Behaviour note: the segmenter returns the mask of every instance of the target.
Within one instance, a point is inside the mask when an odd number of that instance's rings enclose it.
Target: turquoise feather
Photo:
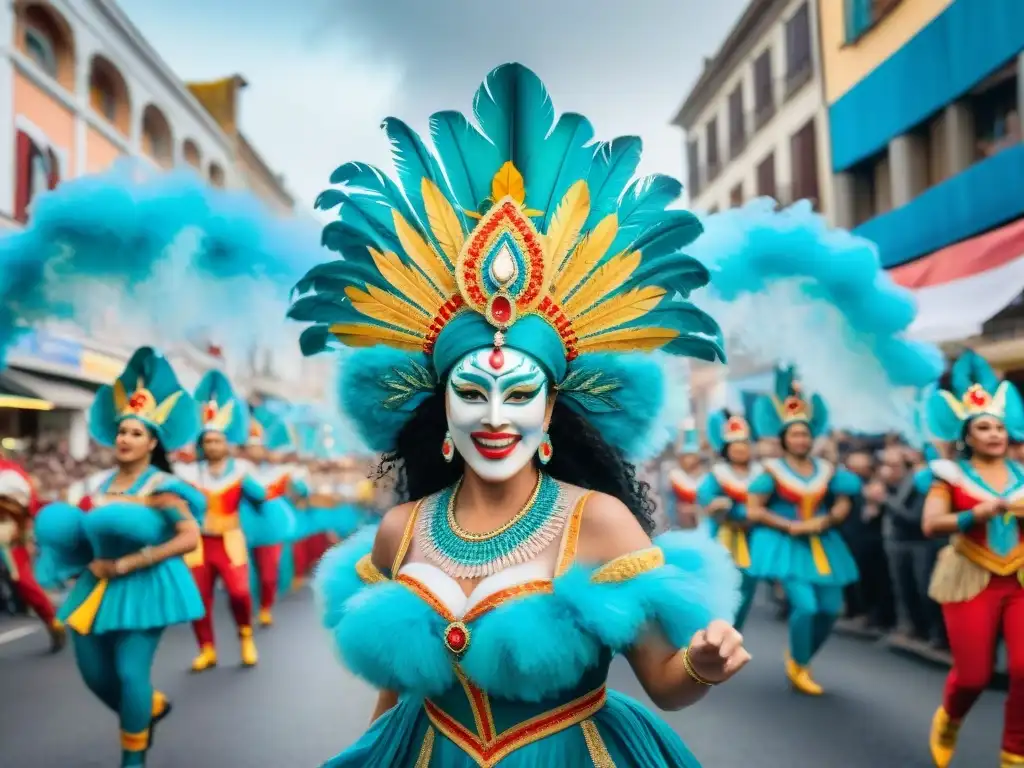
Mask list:
[[[953,393],[961,398],[973,384],[979,384],[990,394],[994,394],[999,384],[999,379],[987,362],[979,355],[970,349],[960,355],[951,367],[950,376]]]
[[[450,199],[452,195],[437,159],[420,138],[407,124],[397,118],[389,117],[384,120],[383,128],[392,145],[394,162],[404,194],[420,226],[421,231],[428,237],[429,241],[436,243],[427,225],[428,219],[422,193],[422,180],[429,179]],[[457,215],[464,217],[460,210]]]
[[[494,174],[503,162],[499,149],[493,144],[458,111],[443,111],[435,114],[429,119],[431,137],[448,177],[453,194],[461,209],[482,212],[485,202],[491,197],[491,184]]]
[[[619,201],[627,185],[632,178],[641,159],[642,143],[640,138],[633,136],[625,136],[598,145],[587,181],[591,199],[591,209],[583,231],[590,230],[608,215],[617,212]]]

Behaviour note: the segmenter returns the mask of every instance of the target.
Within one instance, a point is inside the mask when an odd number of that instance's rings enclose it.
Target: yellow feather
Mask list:
[[[126,392],[123,382],[119,379],[114,382],[113,389],[113,396],[115,409],[115,413],[120,414],[124,413],[128,405],[129,398]]]
[[[599,222],[593,230],[587,234],[571,253],[571,256],[567,256],[557,268],[557,274],[552,293],[560,305],[577,288],[606,254],[616,236],[618,231],[616,214],[611,214]]]
[[[438,290],[445,297],[451,297],[456,291],[454,274],[444,261],[423,238],[398,212],[394,210],[393,215],[396,232],[403,249],[410,259],[424,275]]]
[[[610,259],[602,266],[592,273],[575,294],[564,303],[563,309],[571,319],[584,314],[612,292],[620,288],[629,278],[640,264],[642,258],[640,250],[629,253],[618,254]]]
[[[329,330],[345,345],[356,347],[370,347],[383,344],[413,351],[422,351],[423,339],[401,331],[369,324],[355,323],[340,323],[330,326]]]
[[[589,336],[580,340],[576,348],[582,353],[599,352],[618,352],[651,351],[659,349],[679,336],[679,332],[673,329],[652,328],[628,328]]]
[[[153,420],[156,424],[161,425],[167,420],[183,393],[181,390],[172,394],[157,406],[153,414]]]
[[[369,247],[370,254],[380,274],[396,291],[428,316],[433,317],[437,310],[446,300],[420,272],[403,264],[397,255],[391,252],[382,253]]]
[[[352,307],[362,314],[372,319],[392,326],[411,334],[424,336],[430,321],[422,319],[424,315],[416,316],[409,304],[372,286],[367,286],[369,293],[354,287],[348,287],[345,291],[346,295],[352,303]]]
[[[506,161],[494,176],[492,180],[491,200],[495,203],[507,196],[511,197],[522,206],[525,200],[525,188],[523,176],[511,161]]]
[[[593,335],[638,319],[657,307],[665,295],[667,290],[656,286],[644,286],[616,296],[598,305],[590,312],[575,320],[572,325],[578,335]]]
[[[549,227],[545,235],[546,250],[549,262],[552,266],[562,264],[577,242],[590,211],[590,202],[589,189],[585,180],[580,180],[571,186],[557,207]]]
[[[453,207],[437,186],[431,180],[423,178],[421,188],[429,226],[436,241],[447,258],[449,269],[454,265],[463,246],[465,239],[465,234]]]

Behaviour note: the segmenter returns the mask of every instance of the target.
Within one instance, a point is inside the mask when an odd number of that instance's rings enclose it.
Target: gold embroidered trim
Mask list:
[[[630,580],[642,574],[660,567],[665,564],[664,552],[658,547],[650,547],[636,552],[624,554],[606,563],[596,570],[591,578],[591,583],[618,583]]]
[[[424,699],[424,709],[433,726],[457,746],[481,768],[493,768],[514,751],[573,726],[593,716],[605,705],[607,693],[604,686],[588,694],[501,732],[491,743],[486,743],[428,699]]]
[[[121,731],[121,745],[123,750],[130,752],[138,752],[145,751],[149,745],[150,730],[148,729],[143,731],[132,733]]]
[[[592,491],[587,491],[577,501],[567,523],[559,555],[558,566],[555,572],[555,576],[559,576],[565,573],[575,561],[578,548],[578,540],[582,522],[583,513],[587,502],[592,495]]]
[[[415,768],[429,768],[431,760],[435,737],[435,731],[432,726],[428,726],[415,764]]]
[[[371,554],[366,554],[356,563],[355,568],[357,575],[364,583],[369,585],[387,581],[387,579],[377,566],[373,564]]]
[[[596,724],[591,719],[587,719],[580,724],[590,757],[595,768],[615,768],[615,764],[601,736]]]
[[[391,571],[393,576],[397,575],[404,561],[414,535],[416,525],[416,521],[424,501],[422,498],[415,505],[409,517],[393,563]]]

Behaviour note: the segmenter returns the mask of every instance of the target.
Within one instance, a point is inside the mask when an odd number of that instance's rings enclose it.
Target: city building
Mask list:
[[[818,4],[813,0],[751,0],[715,55],[705,60],[704,69],[673,121],[686,132],[687,188],[692,209],[714,212],[738,206],[755,197],[769,196],[786,205],[801,199],[811,200],[817,210],[831,218],[831,168],[818,31]],[[730,403],[738,405],[738,393],[764,384],[767,378],[763,362],[731,354],[729,367],[694,364],[690,378],[693,407],[700,424],[706,411]]]
[[[785,204],[801,199],[811,199],[819,211],[830,212],[828,133],[823,97],[818,39],[817,3],[812,0],[752,0],[714,57],[706,59],[704,69],[673,121],[686,133],[687,184],[691,208],[712,212],[737,206],[754,197],[770,196]]]
[[[1024,365],[1024,157],[1020,119],[1024,87],[1024,2],[1013,0],[839,0],[819,4],[825,91],[830,120],[835,222],[877,242],[883,264],[897,282],[915,291],[920,312],[910,332],[919,338],[947,345],[950,352],[968,344],[1020,381]]]
[[[159,168],[190,166],[213,186],[250,190],[281,215],[291,215],[295,204],[280,175],[274,173],[237,126],[237,96],[245,81],[237,76],[210,83],[189,85],[180,81],[113,0],[16,0],[0,5],[0,101],[14,118],[0,122],[0,230],[22,226],[29,220],[33,198],[65,180],[105,170],[119,157],[136,157]],[[86,409],[97,387],[115,378],[135,345],[155,340],[133,338],[112,313],[110,321],[85,330],[55,323],[28,332],[10,352],[0,378],[0,437],[45,433],[65,435],[77,456],[87,449]],[[251,372],[241,365],[239,379],[259,379],[261,388],[303,399],[324,399],[332,373],[330,364],[289,359],[281,364]],[[193,386],[206,369],[226,366],[213,337],[196,343],[182,343],[165,350],[186,386]]]

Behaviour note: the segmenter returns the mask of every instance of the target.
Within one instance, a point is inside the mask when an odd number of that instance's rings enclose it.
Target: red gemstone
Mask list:
[[[986,398],[983,392],[977,389],[972,392],[971,398],[972,402],[976,405],[982,405],[986,402]]]
[[[449,455],[451,452],[451,447],[449,443],[445,441],[442,446],[442,451],[445,456]]]
[[[491,368],[497,371],[503,367],[505,360],[503,352],[500,348],[494,348],[490,354],[488,361]]]
[[[506,323],[511,319],[512,311],[511,305],[509,299],[503,296],[497,296],[493,301],[491,307],[491,314],[495,321],[499,323]]]
[[[448,630],[446,639],[449,647],[456,652],[462,651],[466,645],[466,636],[464,631],[458,627],[452,627]]]

